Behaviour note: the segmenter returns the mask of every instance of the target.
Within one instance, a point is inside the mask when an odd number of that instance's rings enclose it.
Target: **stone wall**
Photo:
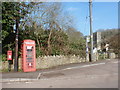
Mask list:
[[[76,55],[72,56],[67,56],[61,55],[59,56],[46,56],[38,57],[36,60],[36,68],[39,69],[51,68],[55,66],[66,65],[64,64],[78,63],[84,62],[90,62],[88,60],[86,61],[86,59],[84,58],[78,57],[80,56],[74,56]],[[8,61],[4,61],[6,62],[2,62],[2,69],[3,71],[8,70]],[[115,55],[114,53],[109,53],[108,57],[109,56],[108,58],[112,59],[117,57]],[[21,69],[21,59],[19,59],[19,69]],[[15,68],[14,67],[14,61],[12,65],[11,64],[11,69]],[[1,72],[1,67],[0,70]],[[105,59],[104,57],[103,59]],[[94,61],[96,61],[95,59]]]
[[[78,56],[65,56],[59,55],[61,56],[46,56],[38,57],[36,60],[36,68],[39,69],[51,68],[52,67],[62,65],[73,63],[78,63],[85,62],[85,58],[82,58]],[[2,62],[2,69],[3,71],[8,69],[8,61],[4,61],[6,62]],[[21,59],[19,59],[19,69],[21,69]],[[15,68],[14,67],[14,62],[11,66],[11,69]]]
[[[109,53],[108,57],[111,59],[117,58],[116,57],[115,53]]]
[[[85,58],[81,58],[78,56],[43,56],[45,57],[41,57],[37,58],[37,64],[36,62],[37,66],[36,64],[37,68],[38,69],[51,68],[52,67],[62,65],[73,63],[76,63],[85,62]]]

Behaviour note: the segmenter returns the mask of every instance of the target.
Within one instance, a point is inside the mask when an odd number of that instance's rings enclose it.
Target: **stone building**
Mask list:
[[[101,32],[96,32],[94,33],[93,34],[93,44],[95,48],[96,46],[97,50],[100,50],[101,48]]]

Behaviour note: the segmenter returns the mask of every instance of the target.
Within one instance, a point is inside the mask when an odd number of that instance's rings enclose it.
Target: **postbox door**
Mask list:
[[[7,51],[7,60],[12,60],[12,51]]]

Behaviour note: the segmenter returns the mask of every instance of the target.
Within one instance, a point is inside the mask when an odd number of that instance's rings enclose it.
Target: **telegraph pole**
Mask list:
[[[91,45],[90,50],[90,56],[91,54],[90,58],[91,56],[90,61],[93,61],[93,38],[92,25],[92,0],[89,0],[89,9],[90,21],[90,41]]]
[[[14,67],[14,71],[17,72],[18,70],[18,33],[19,21],[19,17],[17,17],[16,20],[16,32],[15,45],[15,54]]]

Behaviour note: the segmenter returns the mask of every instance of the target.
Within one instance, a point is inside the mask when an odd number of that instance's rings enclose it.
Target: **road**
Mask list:
[[[10,81],[2,82],[2,88],[118,88],[118,66],[119,60],[115,59],[113,60],[106,60],[100,61],[93,63],[75,64],[68,66],[70,65],[66,66],[68,67],[64,66],[58,69],[53,69],[49,71],[49,70],[45,72],[37,71],[37,73],[34,73],[34,76],[37,78],[32,78],[31,80],[25,81]]]

